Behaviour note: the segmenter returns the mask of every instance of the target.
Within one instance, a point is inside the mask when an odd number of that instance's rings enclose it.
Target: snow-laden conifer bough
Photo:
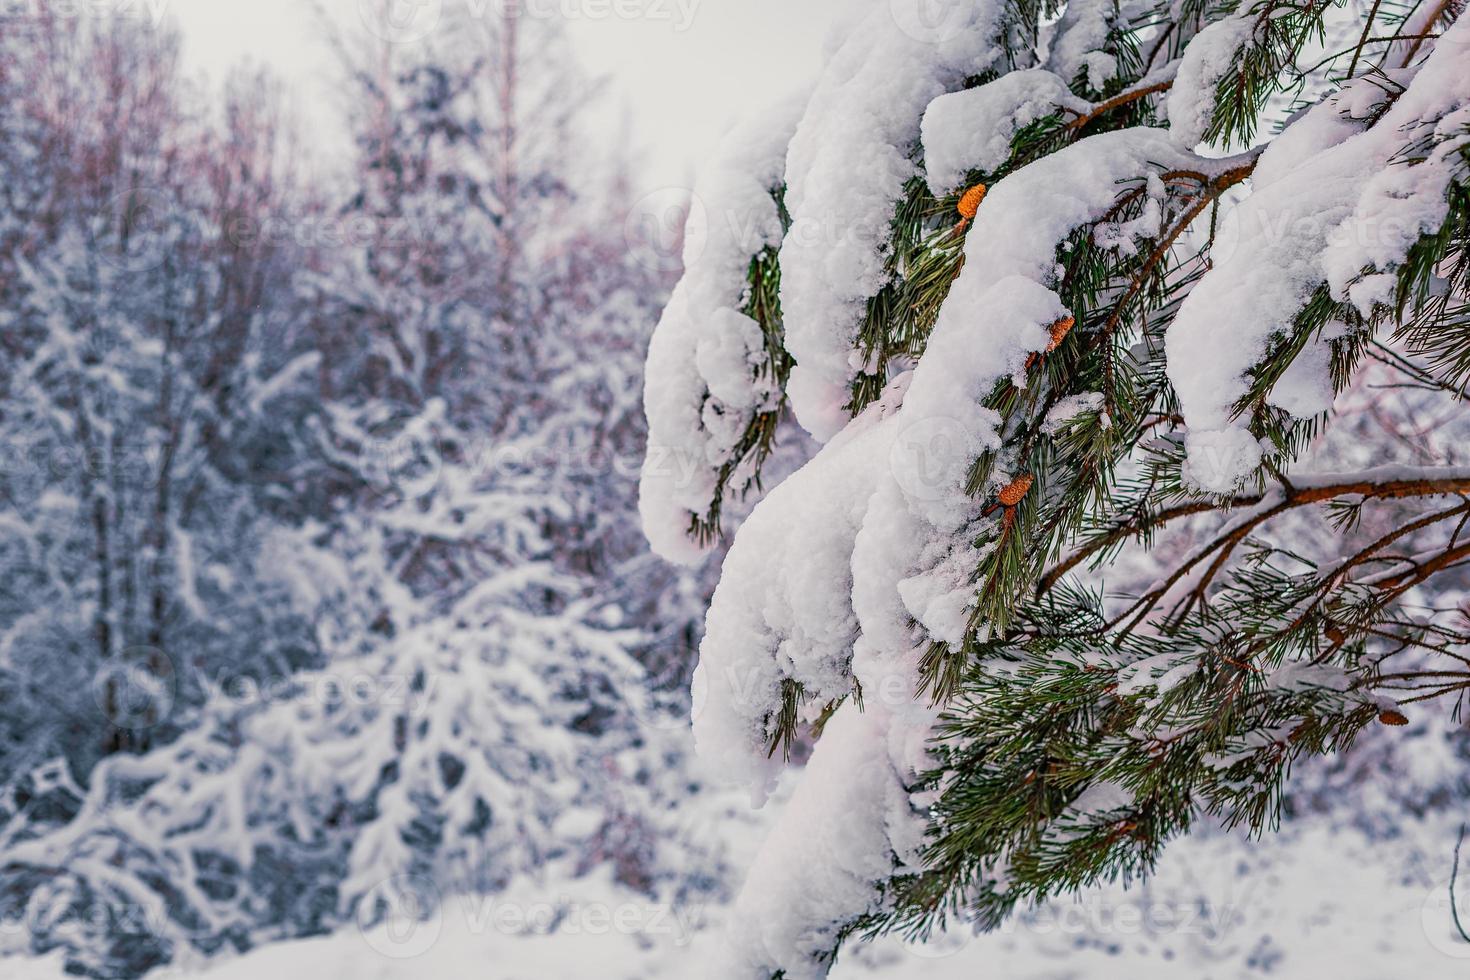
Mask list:
[[[694,677],[697,747],[763,800],[776,784],[792,739],[813,739],[814,751],[738,899],[724,971],[731,977],[822,977],[846,939],[893,929],[922,937],[938,924],[997,925],[1018,903],[1149,870],[1164,843],[1204,816],[1259,832],[1273,822],[1290,762],[1347,745],[1369,725],[1444,706],[1467,690],[1464,621],[1435,606],[1470,555],[1470,469],[1450,459],[1389,465],[1391,450],[1332,442],[1334,428],[1368,431],[1342,405],[1368,369],[1389,373],[1417,404],[1460,397],[1470,370],[1466,235],[1470,220],[1470,21],[1455,0],[1367,10],[1314,0],[1022,3],[879,3],[831,56],[791,135],[780,112],[735,138],[711,172],[712,253],[692,262],[655,336],[645,392],[652,439],[641,504],[648,537],[666,558],[693,561],[722,532],[722,497],[752,491],[785,404],[823,448],[758,505],[732,539]],[[757,229],[738,242],[717,225]]]

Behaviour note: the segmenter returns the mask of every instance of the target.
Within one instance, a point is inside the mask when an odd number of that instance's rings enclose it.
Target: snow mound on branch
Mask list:
[[[1274,341],[1290,334],[1297,314],[1317,289],[1329,285],[1333,299],[1347,300],[1368,265],[1387,272],[1396,268],[1422,233],[1437,228],[1447,212],[1446,192],[1455,161],[1434,156],[1417,166],[1399,160],[1406,147],[1447,123],[1463,125],[1470,94],[1470,22],[1463,19],[1449,29],[1414,80],[1374,127],[1342,137],[1343,127],[1314,121],[1313,129],[1330,143],[1316,153],[1306,153],[1297,142],[1283,161],[1273,160],[1269,181],[1228,214],[1214,252],[1214,264],[1182,304],[1166,338],[1167,368],[1187,421],[1188,480],[1200,489],[1224,494],[1239,485],[1260,464],[1261,454],[1234,409],[1249,389],[1248,372],[1268,354]],[[1358,291],[1366,302],[1383,295],[1380,287]]]
[[[1009,158],[1011,142],[1016,132],[1029,124],[1066,108],[1081,114],[1091,108],[1090,103],[1072,94],[1063,79],[1045,69],[1031,69],[1007,74],[978,88],[943,95],[931,102],[924,115],[921,129],[928,185],[937,197],[957,191],[971,170],[994,171]]]
[[[819,440],[829,439],[847,422],[848,389],[861,364],[854,362],[854,349],[867,302],[887,284],[891,220],[917,167],[911,158],[923,109],[937,96],[957,88],[997,60],[1000,50],[996,40],[1004,5],[994,0],[894,0],[876,5],[832,57],[819,82],[791,144],[787,165],[787,201],[793,223],[781,249],[782,299],[788,349],[797,363],[787,390],[800,423]],[[914,26],[935,24],[938,17],[945,28],[934,37]]]
[[[1203,141],[1215,109],[1217,84],[1233,69],[1240,51],[1251,41],[1257,15],[1239,14],[1207,26],[1194,37],[1186,48],[1167,102],[1167,111],[1172,139],[1180,148],[1191,148]]]
[[[1349,220],[1353,234],[1338,234],[1323,259],[1333,297],[1352,301],[1367,316],[1376,304],[1387,304],[1392,294],[1393,278],[1378,278],[1365,289],[1355,290],[1365,268],[1392,270],[1401,264],[1412,246],[1423,236],[1437,232],[1448,215],[1448,191],[1453,180],[1464,180],[1468,169],[1463,153],[1470,144],[1470,110],[1463,106],[1447,115],[1435,129],[1436,145],[1425,161],[1413,164],[1395,164],[1370,179]],[[1470,74],[1470,61],[1462,69]]]
[[[1335,391],[1330,370],[1332,349],[1327,337],[1312,339],[1285,370],[1268,396],[1269,403],[1286,411],[1294,418],[1307,419],[1327,411],[1332,407]]]
[[[765,499],[738,535],[710,619],[696,685],[696,732],[702,754],[763,792],[775,774],[766,752],[768,718],[779,706],[780,679],[816,664],[828,671],[842,648],[851,647],[851,675],[863,687],[863,715],[847,703],[828,725],[789,814],[765,848],[735,915],[734,932],[741,952],[730,975],[756,977],[783,967],[792,978],[823,975],[811,956],[830,947],[835,927],[868,909],[872,883],[891,873],[917,840],[930,798],[903,790],[927,766],[927,746],[937,715],[921,692],[920,661],[930,638],[955,639],[965,630],[975,590],[963,573],[979,559],[974,543],[995,528],[964,484],[969,466],[981,452],[998,446],[997,417],[979,404],[997,380],[1022,376],[1027,357],[1050,343],[1049,325],[1066,312],[1054,290],[1056,248],[1073,230],[1099,218],[1117,200],[1118,182],[1195,160],[1172,147],[1164,130],[1134,130],[1101,135],[1030,165],[996,184],[966,242],[966,267],[942,308],[928,345],[911,378],[902,377],[804,469]],[[823,594],[843,594],[843,601],[818,603],[791,584],[820,581]],[[821,863],[809,858],[839,826],[844,846]],[[832,527],[823,537],[805,527],[819,509]],[[854,757],[874,767],[851,776]]]
[[[1294,115],[1288,122],[1283,132],[1271,141],[1263,151],[1251,176],[1251,187],[1258,192],[1288,175],[1304,162],[1327,148],[1337,145],[1364,130],[1368,122],[1367,115],[1354,111],[1361,106],[1358,90],[1369,89],[1381,98],[1387,98],[1383,88],[1369,79],[1355,79],[1334,95],[1319,103]]]
[[[851,552],[878,469],[887,465],[893,428],[888,418],[893,402],[887,399],[876,402],[804,467],[777,487],[736,533],[711,605],[694,680],[694,732],[699,752],[730,779],[747,784],[758,806],[772,787],[782,761],[770,753],[770,720],[781,708],[783,680],[798,682],[818,706],[852,692],[849,662],[858,624],[851,606]]]
[[[895,759],[886,710],[880,705],[861,710],[850,702],[840,707],[830,720],[793,795],[761,849],[732,912],[724,969],[716,975],[734,980],[762,980],[781,968],[790,980],[822,980],[829,966],[817,958],[836,946],[840,925],[872,909],[877,899],[876,885],[893,875],[896,867],[920,868],[919,850],[926,820],[905,789],[912,767],[903,757]]]
[[[935,492],[904,494],[910,507],[943,534],[954,530],[970,517],[971,498],[964,488],[965,474],[980,450],[999,446],[994,416],[978,404],[999,379],[1019,375],[1029,354],[1046,349],[1050,323],[1069,314],[1052,288],[1057,279],[1057,245],[1076,229],[1099,219],[1116,202],[1120,181],[1142,177],[1160,166],[1182,166],[1195,159],[1173,148],[1163,130],[1133,129],[1094,136],[1039,160],[996,184],[982,206],[966,242],[965,267],[942,306],[925,353],[918,364],[901,415],[904,428],[923,420],[951,419],[973,438],[966,457],[944,461],[949,469],[934,474]]]
[[[1088,85],[1098,92],[1117,75],[1117,59],[1103,50],[1113,25],[1118,17],[1118,6],[1114,0],[1069,0],[1059,22],[1049,51],[1047,66],[1068,85],[1085,71]]]
[[[1263,460],[1263,451],[1260,443],[1244,426],[1210,431],[1190,431],[1186,436],[1188,455],[1182,468],[1182,474],[1186,483],[1204,491],[1224,494],[1236,489],[1244,475],[1254,471]]]
[[[707,514],[715,499],[720,468],[730,460],[739,439],[756,412],[771,410],[779,396],[773,380],[759,371],[765,356],[761,326],[743,312],[748,264],[762,249],[779,245],[783,228],[773,193],[783,181],[785,151],[800,112],[801,101],[792,99],[731,134],[722,144],[714,165],[697,181],[686,240],[685,272],[656,327],[649,352],[644,392],[650,439],[640,482],[640,510],[646,535],[656,553],[674,562],[693,563],[709,550],[687,535],[692,520]]]

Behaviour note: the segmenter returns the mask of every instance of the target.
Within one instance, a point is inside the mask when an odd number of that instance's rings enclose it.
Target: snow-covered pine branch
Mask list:
[[[1391,691],[1411,687],[1410,702],[1470,691],[1452,647],[1466,639],[1452,600],[1467,556],[1464,460],[1454,457],[1374,469],[1395,437],[1382,404],[1363,412],[1364,372],[1397,372],[1409,411],[1458,396],[1470,359],[1466,333],[1470,26],[1453,3],[1428,18],[1281,0],[1249,0],[1233,6],[1068,3],[1056,13],[980,2],[941,4],[946,16],[913,26],[906,4],[875,7],[826,66],[787,152],[785,200],[793,221],[781,253],[781,309],[796,418],[827,444],[737,530],[708,621],[696,683],[698,747],[762,797],[774,784],[792,739],[818,740],[794,797],[748,879],[731,934],[731,977],[821,977],[845,937],[896,928],[922,933],[954,917],[993,926],[1018,902],[1148,871],[1164,842],[1206,815],[1259,830],[1271,823],[1291,759],[1349,745],[1371,721],[1401,722]],[[1410,593],[1431,612],[1408,618],[1401,605]]]

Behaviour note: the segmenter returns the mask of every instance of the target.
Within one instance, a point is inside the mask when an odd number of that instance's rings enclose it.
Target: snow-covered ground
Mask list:
[[[998,932],[975,936],[959,930],[923,946],[890,939],[848,950],[832,974],[833,980],[975,980],[986,976],[1015,980],[1158,980],[1274,977],[1358,980],[1409,977],[1437,979],[1470,976],[1470,944],[1456,935],[1448,901],[1448,879],[1457,827],[1445,819],[1410,823],[1388,839],[1371,839],[1360,830],[1335,830],[1314,818],[1258,843],[1219,833],[1183,839],[1168,850],[1156,876],[1144,886],[1098,890],[1021,915]],[[446,901],[425,922],[400,919],[368,930],[350,929],[331,937],[266,946],[236,958],[176,966],[149,974],[148,980],[198,976],[211,980],[582,980],[678,980],[700,976],[721,951],[721,909],[654,904],[596,877],[573,881],[523,882],[503,895]],[[11,980],[58,980],[65,975],[59,958],[5,962],[0,973]],[[1470,884],[1459,882],[1461,906],[1470,906]]]

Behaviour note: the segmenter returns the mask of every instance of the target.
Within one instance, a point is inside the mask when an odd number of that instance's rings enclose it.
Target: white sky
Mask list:
[[[831,28],[874,0],[520,0],[525,10],[566,18],[571,38],[590,73],[610,79],[603,108],[620,120],[625,106],[633,119],[635,143],[644,151],[640,191],[687,183],[694,166],[708,155],[724,131],[739,118],[753,114],[807,80],[821,64],[823,44]],[[245,58],[268,63],[289,81],[294,103],[310,125],[327,125],[335,105],[330,90],[331,56],[316,34],[314,18],[307,0],[131,0],[143,10],[164,10],[185,28],[187,62],[215,74]],[[398,0],[404,5],[406,32],[430,22],[435,4],[464,4],[472,11],[483,11],[507,0]],[[321,0],[332,15],[353,18],[373,0]]]

